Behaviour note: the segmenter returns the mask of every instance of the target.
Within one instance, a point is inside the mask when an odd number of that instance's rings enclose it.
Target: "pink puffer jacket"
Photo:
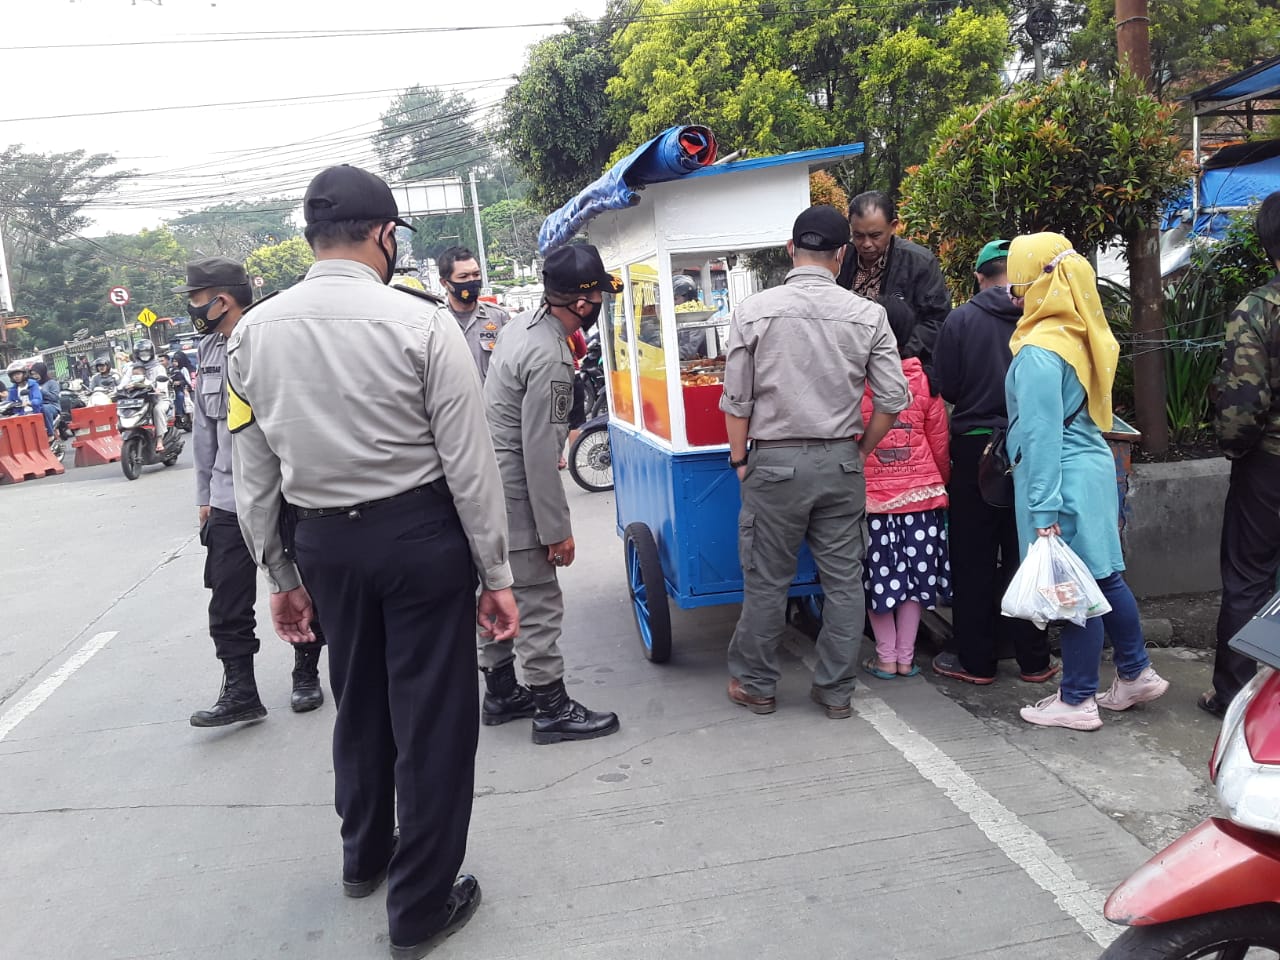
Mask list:
[[[927,377],[918,358],[903,360],[903,370],[912,394],[911,404],[899,414],[893,427],[882,440],[865,464],[868,513],[906,513],[947,507],[946,487],[950,474],[948,420],[942,396],[932,396]],[[863,422],[869,424],[873,411],[869,388],[862,401]]]

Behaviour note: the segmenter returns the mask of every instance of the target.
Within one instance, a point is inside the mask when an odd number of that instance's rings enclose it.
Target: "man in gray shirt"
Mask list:
[[[258,571],[238,524],[233,483],[231,437],[227,425],[226,342],[253,300],[248,275],[240,264],[222,257],[209,257],[187,264],[187,283],[174,289],[189,296],[188,312],[198,333],[203,334],[199,349],[198,388],[194,403],[194,455],[201,542],[207,548],[204,583],[210,591],[209,626],[217,657],[223,663],[224,681],[219,698],[211,709],[195,712],[190,719],[192,726],[207,727],[260,719],[268,714],[255,686],[254,657],[259,650],[254,609]],[[324,702],[317,669],[322,640],[296,646],[291,707],[296,713],[314,710]]]
[[[509,320],[508,312],[495,305],[480,300],[482,289],[482,271],[474,253],[465,247],[453,246],[443,252],[437,262],[441,282],[447,292],[447,310],[459,325],[470,349],[482,381],[487,375],[491,358],[499,333]]]
[[[865,483],[862,463],[909,404],[910,394],[884,307],[838,287],[836,281],[849,237],[849,224],[835,208],[824,205],[809,207],[796,219],[788,249],[795,264],[782,285],[753,295],[738,306],[731,320],[721,411],[725,413],[732,465],[741,479],[740,551],[744,580],[744,601],[728,654],[730,699],[757,714],[773,713],[779,669],[776,652],[784,630],[786,599],[802,542],[807,540],[821,573],[825,602],[811,696],[833,720],[851,717],[851,697],[865,613],[861,571],[864,552]],[[861,405],[866,383],[870,383],[875,411],[869,424],[862,424]]]

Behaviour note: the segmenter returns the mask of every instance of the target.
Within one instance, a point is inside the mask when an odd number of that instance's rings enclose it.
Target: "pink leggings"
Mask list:
[[[922,607],[918,601],[909,600],[902,603],[892,611],[881,613],[871,612],[869,616],[876,642],[876,655],[882,663],[910,664],[913,660],[917,633],[922,613]]]

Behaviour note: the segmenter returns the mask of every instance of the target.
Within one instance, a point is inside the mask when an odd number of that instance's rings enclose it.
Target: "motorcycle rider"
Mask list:
[[[100,390],[112,394],[119,386],[119,378],[114,371],[110,357],[106,355],[99,355],[94,362],[95,372],[89,385],[91,392]]]
[[[42,362],[36,362],[31,365],[31,375],[39,386],[43,401],[42,412],[48,437],[52,440],[55,436],[56,422],[61,410],[61,390],[59,382],[50,376],[46,364]]]
[[[170,408],[167,383],[169,375],[165,367],[157,357],[154,345],[150,340],[139,340],[134,343],[131,356],[135,366],[141,366],[147,379],[155,386],[156,398],[152,413],[157,452],[163,449]]]
[[[43,396],[38,384],[30,380],[27,368],[21,362],[13,362],[6,371],[11,383],[7,393],[8,402],[21,403],[24,408],[32,413],[43,413]]]
[[[193,261],[187,265],[187,284],[174,290],[189,297],[188,311],[197,332],[203,335],[199,348],[198,392],[194,398],[194,454],[201,541],[206,546],[205,585],[212,591],[209,607],[210,632],[224,670],[224,685],[213,708],[196,712],[189,718],[192,726],[207,727],[261,719],[267,712],[258,695],[253,666],[259,647],[254,610],[258,569],[238,523],[232,471],[232,441],[227,418],[226,359],[227,340],[253,299],[247,273],[240,264],[226,258],[214,257]],[[291,706],[294,713],[317,709],[324,701],[318,673],[318,663],[323,640],[315,626],[316,642],[294,645],[295,660]]]

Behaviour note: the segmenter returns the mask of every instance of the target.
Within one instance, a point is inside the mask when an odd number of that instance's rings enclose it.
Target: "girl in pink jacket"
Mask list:
[[[930,384],[918,358],[902,361],[913,399],[865,463],[869,537],[864,565],[864,583],[867,593],[869,617],[876,641],[876,656],[864,661],[864,670],[881,679],[919,674],[913,661],[917,632],[923,608],[949,598],[949,566],[946,529],[947,485],[950,474],[948,421],[943,398],[931,395]],[[862,400],[864,422],[869,422],[873,405],[869,391]]]

